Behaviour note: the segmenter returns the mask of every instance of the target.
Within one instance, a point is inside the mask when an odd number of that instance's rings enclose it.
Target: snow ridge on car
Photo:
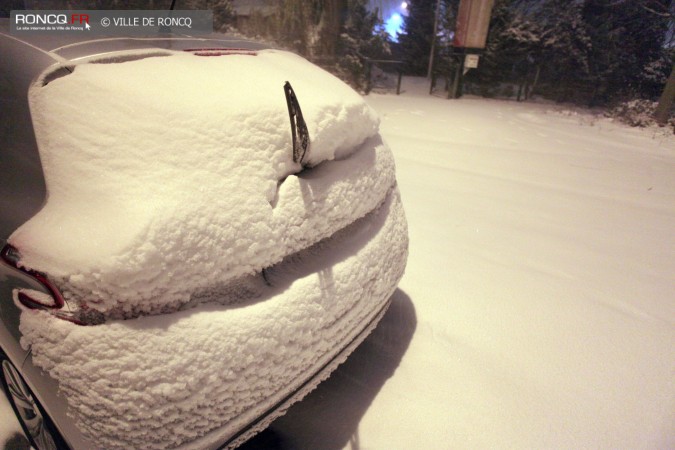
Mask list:
[[[60,288],[66,300],[110,319],[176,311],[196,294],[258,272],[331,235],[380,206],[394,182],[394,163],[390,152],[378,137],[378,118],[358,94],[331,75],[290,53],[269,50],[258,52],[256,57],[241,55],[207,58],[177,51],[166,57],[134,60],[115,64],[75,64],[73,72],[43,85],[36,83],[30,94],[31,106],[49,197],[43,209],[10,237],[9,242],[20,250],[22,266],[48,274]],[[283,85],[290,80],[300,102],[312,142],[305,162],[314,169],[300,173],[301,167],[294,162]]]

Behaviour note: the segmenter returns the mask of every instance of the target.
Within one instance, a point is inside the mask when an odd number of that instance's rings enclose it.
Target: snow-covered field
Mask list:
[[[523,448],[675,448],[675,138],[662,130],[637,130],[550,105],[478,99],[447,100],[426,95],[423,80],[405,79],[402,96],[374,94],[366,98],[382,117],[381,129],[396,157],[398,182],[409,222],[410,252],[407,271],[394,296],[392,307],[374,333],[329,380],[245,447],[294,449]],[[2,419],[1,435],[11,436],[12,425]],[[5,418],[10,411],[2,405],[0,413]]]

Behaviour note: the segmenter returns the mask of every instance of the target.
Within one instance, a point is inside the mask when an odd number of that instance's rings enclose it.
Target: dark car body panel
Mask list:
[[[56,63],[54,57],[35,48],[9,38],[2,38],[0,42],[0,53],[7,64],[3,64],[0,74],[0,178],[0,210],[2,214],[0,221],[0,239],[4,242],[14,230],[37,212],[43,204],[46,196],[46,189],[36,141],[31,119],[27,93],[30,85],[35,77],[49,66]]]

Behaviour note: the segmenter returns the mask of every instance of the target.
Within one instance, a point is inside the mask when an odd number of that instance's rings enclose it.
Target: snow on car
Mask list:
[[[407,255],[407,228],[398,193],[392,154],[379,135],[377,116],[362,98],[339,80],[297,56],[283,51],[196,51],[140,49],[62,60],[47,68],[32,85],[28,98],[47,188],[45,207],[10,235],[4,254],[5,261],[26,273],[43,278],[51,295],[23,288],[14,291],[14,302],[21,310],[21,344],[32,351],[32,362],[56,380],[70,417],[85,440],[100,448],[205,448],[223,445],[233,448],[261,429],[325,378],[375,326],[402,275]],[[304,156],[298,158],[298,147],[305,138]]]

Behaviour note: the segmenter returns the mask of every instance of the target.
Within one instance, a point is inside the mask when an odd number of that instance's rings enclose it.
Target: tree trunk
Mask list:
[[[661,96],[654,115],[658,124],[665,125],[668,120],[673,102],[675,98],[675,64],[674,64]]]
[[[331,59],[335,58],[337,51],[337,45],[341,27],[341,17],[343,8],[347,6],[345,0],[325,0],[321,28],[321,36],[320,40],[321,56]]]
[[[532,96],[534,91],[537,86],[539,79],[541,67],[540,65],[537,65],[534,79],[532,85],[531,85],[526,93],[526,99],[528,99]]]

